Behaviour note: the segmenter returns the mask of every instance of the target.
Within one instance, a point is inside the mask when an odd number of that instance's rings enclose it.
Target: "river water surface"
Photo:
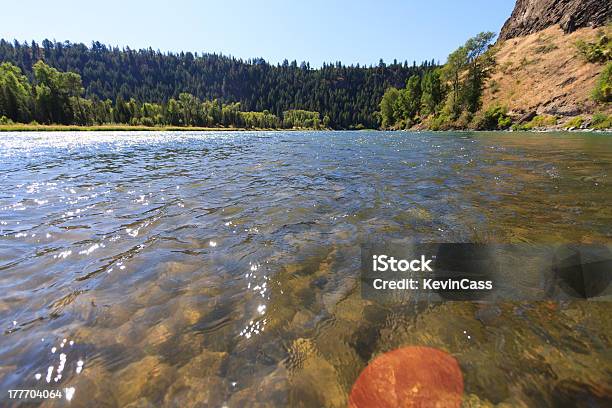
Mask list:
[[[612,328],[609,301],[503,302],[489,306],[470,302],[449,302],[416,307],[393,307],[362,298],[359,288],[360,244],[374,237],[411,238],[423,242],[612,243],[612,138],[610,134],[424,133],[362,132],[158,132],[2,133],[0,142],[0,405],[67,406],[108,406],[272,406],[345,407],[352,384],[370,360],[383,352],[410,345],[437,347],[455,356],[465,381],[464,405],[556,406],[605,403],[612,399]],[[9,400],[8,389],[68,389],[61,400]]]

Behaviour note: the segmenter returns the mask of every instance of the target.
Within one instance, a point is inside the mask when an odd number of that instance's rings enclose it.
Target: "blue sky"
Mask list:
[[[411,62],[434,58],[443,62],[449,52],[480,31],[498,31],[512,11],[514,0],[316,0],[307,1],[277,0],[224,0],[210,1],[182,0],[162,1],[108,0],[97,2],[81,0],[55,0],[43,1],[21,0],[3,4],[0,37],[5,39],[32,40],[40,41],[45,38],[89,44],[94,39],[106,44],[169,51],[217,52],[242,58],[261,57],[275,64],[284,60],[309,61],[312,66],[320,66],[322,62],[341,61],[345,63],[377,64],[380,58],[390,63],[394,58]]]

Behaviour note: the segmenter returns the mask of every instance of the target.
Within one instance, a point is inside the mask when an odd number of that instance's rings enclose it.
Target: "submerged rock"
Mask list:
[[[114,381],[118,405],[125,405],[135,401],[143,397],[152,402],[159,401],[165,393],[165,391],[174,380],[176,376],[176,370],[168,365],[160,361],[159,357],[149,355],[141,360],[131,364],[118,373]]]
[[[441,350],[427,347],[405,347],[382,355],[373,360],[360,375],[351,391],[349,402],[349,408],[359,408],[376,407],[380,408],[411,407],[460,407],[463,393],[463,377],[457,361],[452,356]]]
[[[338,381],[338,374],[332,364],[320,355],[312,341],[308,339],[297,339],[293,344],[291,353],[293,356],[294,362],[289,373],[289,406],[307,406],[346,407],[346,393],[340,385]]]
[[[207,406],[221,406],[223,399],[224,381],[220,378],[215,376],[205,377],[192,377],[187,375],[181,377],[169,387],[164,399],[164,406],[188,407]]]

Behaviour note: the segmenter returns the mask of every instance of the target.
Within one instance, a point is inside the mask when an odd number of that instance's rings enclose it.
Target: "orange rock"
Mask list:
[[[556,302],[548,301],[550,302],[546,302],[545,305],[548,309],[552,311],[556,311],[558,308],[558,304]]]
[[[371,408],[430,407],[443,408],[460,407],[463,393],[463,377],[459,366],[455,358],[443,351],[431,347],[415,347],[402,348],[383,354],[372,361],[362,372],[353,386],[349,400],[349,408]]]

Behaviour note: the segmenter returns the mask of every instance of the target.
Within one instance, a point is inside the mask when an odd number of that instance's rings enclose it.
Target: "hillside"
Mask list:
[[[497,47],[495,72],[488,81],[483,97],[484,108],[497,104],[508,107],[512,116],[517,117],[531,112],[560,116],[560,124],[569,117],[601,111],[610,112],[610,106],[595,105],[591,97],[591,92],[595,85],[598,76],[604,68],[605,64],[589,63],[580,57],[575,44],[579,40],[590,42],[596,42],[602,31],[607,30],[609,35],[609,28],[582,28],[566,35],[559,26],[553,26],[541,31],[520,37],[498,42]]]
[[[562,127],[573,117],[582,116],[586,118],[597,112],[610,114],[611,108],[609,103],[596,103],[591,94],[610,56],[589,62],[576,46],[578,42],[597,44],[605,35],[608,39],[612,33],[609,23],[612,16],[612,3],[605,0],[517,0],[514,10],[500,31],[495,49],[496,64],[492,75],[487,82],[483,96],[483,112],[494,106],[503,106],[509,110],[508,114],[515,120],[527,119],[537,115],[548,115],[556,117],[557,127]]]
[[[483,32],[468,40],[449,55],[443,67],[433,61],[385,64],[382,60],[377,66],[346,66],[338,62],[313,69],[305,62],[288,61],[275,65],[260,59],[241,60],[228,56],[187,52],[165,53],[151,49],[136,50],[106,46],[96,41],[90,45],[44,40],[41,44],[0,41],[0,122],[95,125],[114,124],[211,127],[216,126],[254,127],[262,128],[296,126],[303,121],[283,120],[296,111],[311,122],[335,129],[383,128],[388,129],[467,129],[490,130],[562,127],[572,118],[583,116],[571,122],[581,127],[608,128],[612,126],[610,112],[612,65],[612,26],[606,24],[611,18],[612,2],[599,0],[517,0],[514,10],[497,36],[492,32]],[[592,96],[596,86],[597,104]]]
[[[377,115],[379,101],[385,89],[391,86],[402,86],[410,75],[421,74],[435,65],[431,60],[419,65],[405,61],[386,64],[382,61],[375,67],[347,66],[339,62],[314,69],[307,63],[286,62],[276,65],[270,64],[261,59],[244,60],[216,54],[180,53],[164,53],[150,49],[134,50],[127,48],[121,49],[94,42],[89,46],[77,43],[44,41],[40,44],[0,41],[0,61],[13,63],[32,79],[32,65],[40,59],[58,70],[74,72],[81,76],[85,90],[84,96],[112,100],[133,98],[139,102],[167,103],[170,98],[177,99],[180,93],[187,92],[203,100],[219,99],[225,103],[240,102],[241,109],[247,111],[268,111],[280,117],[285,110],[302,109],[319,112],[322,118],[328,114],[333,128],[377,127],[379,122]]]
[[[612,128],[611,102],[612,98],[612,25],[606,25],[610,18],[611,3],[598,0],[517,0],[514,10],[498,35],[492,32],[482,32],[469,39],[449,54],[445,64],[439,69],[410,77],[404,88],[388,88],[381,99],[381,127],[386,129],[441,130],[469,129],[478,130],[533,130],[571,128],[600,130]]]

